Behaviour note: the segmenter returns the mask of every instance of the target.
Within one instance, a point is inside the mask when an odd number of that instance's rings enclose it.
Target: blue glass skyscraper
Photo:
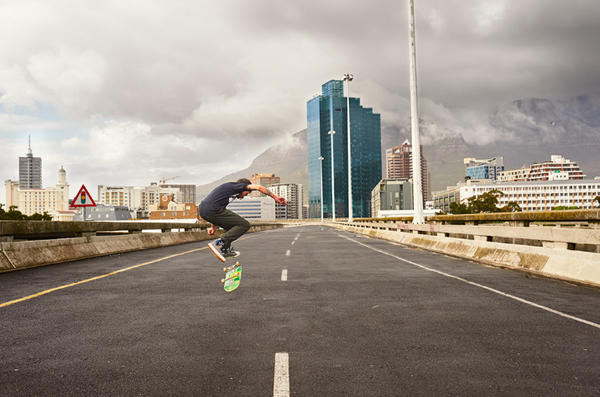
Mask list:
[[[322,204],[325,218],[330,218],[334,210],[337,217],[348,217],[348,185],[347,100],[343,91],[343,81],[333,79],[322,86],[322,95],[315,97],[307,102],[308,175],[309,183],[309,218],[320,218]],[[353,217],[370,217],[371,191],[382,178],[381,165],[381,123],[379,114],[373,113],[373,109],[361,107],[360,98],[350,98],[350,113],[352,177]],[[333,144],[335,196],[335,205],[332,209],[331,162],[331,136],[327,133],[331,130],[335,131]],[[323,204],[321,200],[321,180],[323,187]],[[319,157],[323,156],[322,171]]]

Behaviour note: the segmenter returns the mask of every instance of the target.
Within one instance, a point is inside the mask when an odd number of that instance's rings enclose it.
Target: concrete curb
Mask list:
[[[410,246],[476,261],[492,265],[512,268],[534,272],[549,277],[557,278],[600,287],[600,254],[547,247],[538,247],[510,244],[489,242],[482,240],[473,240],[408,233],[399,231],[380,230],[338,225],[332,225],[343,230],[358,234],[362,234],[399,243]]]
[[[3,272],[80,260],[95,257],[180,244],[198,241],[215,239],[218,235],[209,236],[206,231],[196,232],[142,233],[114,236],[98,236],[35,241],[12,242],[0,243],[0,273]],[[281,227],[274,225],[263,225],[259,226],[252,226],[247,233],[251,233]]]

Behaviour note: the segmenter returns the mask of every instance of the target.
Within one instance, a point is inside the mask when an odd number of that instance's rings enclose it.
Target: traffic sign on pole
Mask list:
[[[93,207],[97,206],[94,200],[87,190],[83,184],[79,191],[73,200],[71,207]]]

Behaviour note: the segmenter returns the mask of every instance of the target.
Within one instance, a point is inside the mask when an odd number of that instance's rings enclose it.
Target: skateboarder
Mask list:
[[[279,204],[287,205],[285,198],[276,195],[272,193],[262,185],[253,185],[250,180],[243,178],[235,182],[228,182],[219,186],[206,196],[200,205],[200,216],[205,220],[211,223],[211,227],[208,231],[209,235],[213,235],[218,226],[225,230],[221,237],[209,244],[209,247],[218,259],[224,262],[229,257],[236,257],[241,254],[231,247],[231,243],[240,237],[249,230],[250,224],[247,220],[234,212],[226,208],[229,203],[236,199],[242,199],[252,191],[256,190],[271,197]]]

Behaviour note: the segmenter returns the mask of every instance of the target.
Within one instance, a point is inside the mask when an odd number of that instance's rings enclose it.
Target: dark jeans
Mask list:
[[[250,223],[245,219],[231,210],[225,209],[219,213],[208,216],[204,216],[203,219],[211,223],[224,229],[226,231],[221,235],[221,239],[225,242],[225,248],[228,248],[232,242],[238,239],[250,229]]]

